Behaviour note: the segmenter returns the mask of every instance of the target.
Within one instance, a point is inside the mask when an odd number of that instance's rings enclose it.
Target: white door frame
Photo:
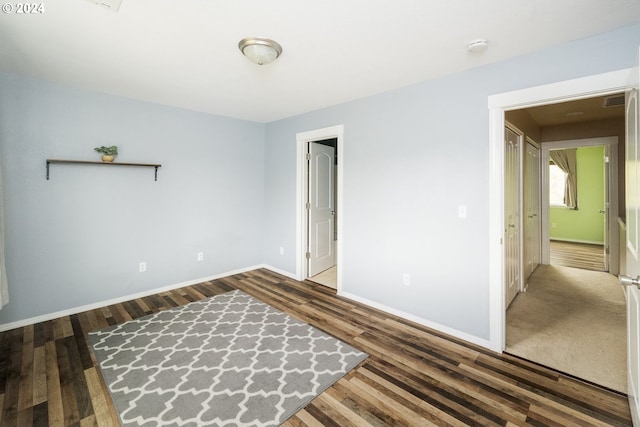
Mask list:
[[[619,257],[619,247],[618,243],[619,237],[618,214],[618,187],[617,183],[618,171],[618,137],[611,137],[601,137],[567,140],[550,142],[542,144],[542,152],[541,156],[543,163],[548,165],[550,150],[557,149],[604,146],[609,146],[610,150],[609,159],[609,176],[606,183],[608,187],[610,196],[609,207],[606,213],[609,217],[609,229],[606,236],[609,241],[610,254],[609,273],[618,275]],[[543,167],[541,177],[541,187],[542,253],[541,264],[550,264],[550,228],[549,217],[550,213],[549,192],[549,167]]]
[[[305,206],[308,190],[307,186],[308,164],[306,157],[308,143],[328,139],[337,138],[336,154],[338,158],[337,173],[337,193],[336,203],[339,208],[336,213],[337,235],[336,255],[337,275],[337,292],[341,293],[342,285],[342,246],[343,241],[342,234],[343,229],[342,222],[344,208],[343,199],[343,186],[344,144],[344,124],[329,127],[296,133],[297,155],[296,211],[296,279],[302,281],[308,277],[308,265],[305,255],[308,244],[308,220]]]
[[[489,190],[490,218],[489,230],[490,234],[489,249],[490,269],[489,273],[490,299],[490,333],[489,344],[491,349],[498,352],[503,352],[505,348],[505,310],[504,295],[505,291],[503,242],[504,228],[504,151],[503,147],[505,120],[504,115],[505,111],[592,97],[621,92],[627,88],[631,69],[625,69],[592,76],[488,96],[489,123],[490,186]]]

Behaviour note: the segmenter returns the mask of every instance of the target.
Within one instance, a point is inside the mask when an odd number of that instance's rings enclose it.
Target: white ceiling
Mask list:
[[[640,0],[253,0],[123,0],[117,13],[86,0],[43,0],[44,13],[27,15],[0,13],[0,70],[44,79],[76,87],[226,116],[261,122],[268,122],[382,92],[640,22]],[[268,66],[255,65],[242,56],[237,47],[239,40],[249,36],[261,36],[274,39],[283,46],[281,59]],[[466,44],[475,38],[487,38],[490,44],[484,53],[469,53]]]

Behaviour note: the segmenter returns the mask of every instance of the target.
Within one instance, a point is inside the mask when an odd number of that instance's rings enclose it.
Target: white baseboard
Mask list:
[[[475,336],[422,318],[367,299],[347,292],[338,292],[339,296],[355,301],[374,308],[416,323],[430,328],[440,332],[480,346],[494,351],[489,340],[479,338]],[[295,280],[298,280],[295,274],[275,268],[266,264],[261,266],[262,267]]]
[[[260,268],[264,268],[279,274],[287,277],[294,280],[298,280],[296,275],[293,273],[265,264],[264,264],[259,267]]]
[[[72,308],[0,325],[1,332],[83,312],[148,296],[181,288],[254,270],[264,268],[297,281],[295,274],[280,269],[266,264],[260,264],[253,266],[205,277],[178,283],[159,288],[150,289],[145,291]],[[339,292],[339,296],[347,298],[405,319],[474,344],[491,349],[489,341],[460,331],[387,306],[346,292]]]
[[[433,322],[405,312],[349,293],[342,292],[338,295],[380,310],[427,327],[437,331],[482,347],[493,351],[489,340],[482,339],[473,335]]]
[[[201,283],[261,268],[273,269],[269,266],[259,265],[249,267],[210,276],[191,280],[170,285],[164,287],[151,289],[141,292],[98,302],[55,312],[0,325],[0,332],[2,332],[21,327],[83,312],[144,297],[151,295]]]
[[[565,242],[574,243],[579,243],[597,245],[604,245],[604,242],[600,241],[601,242],[595,241],[584,240],[572,239],[554,238],[550,238],[551,241]]]

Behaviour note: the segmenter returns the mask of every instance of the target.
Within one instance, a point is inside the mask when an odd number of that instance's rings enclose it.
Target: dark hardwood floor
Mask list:
[[[370,357],[283,424],[290,427],[304,426],[393,425],[412,426],[435,425],[470,425],[493,426],[518,425],[583,426],[632,425],[626,397],[573,379],[508,355],[500,355],[393,316],[336,296],[334,291],[311,282],[298,282],[266,270],[258,270],[233,276],[0,333],[0,426],[118,426],[118,418],[87,342],[87,332],[235,289],[240,289],[367,352]]]
[[[606,271],[603,245],[581,243],[558,241],[550,240],[550,264],[596,271]]]

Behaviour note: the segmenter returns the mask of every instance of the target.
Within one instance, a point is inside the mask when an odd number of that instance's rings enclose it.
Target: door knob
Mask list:
[[[640,288],[640,276],[639,276],[635,278],[627,277],[629,276],[620,275],[619,278],[621,285],[626,286],[635,286]]]
[[[604,214],[606,212],[604,211],[606,210],[603,209],[599,210],[600,215],[601,214]]]

